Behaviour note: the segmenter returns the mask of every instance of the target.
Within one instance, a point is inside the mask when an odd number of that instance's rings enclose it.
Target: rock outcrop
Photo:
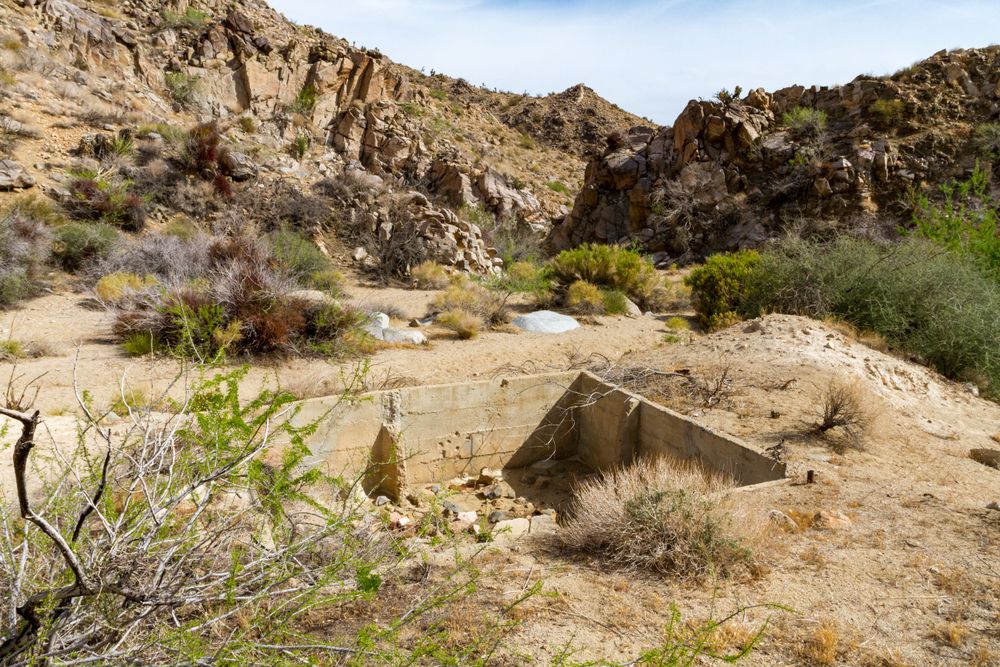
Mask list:
[[[889,78],[859,77],[846,86],[827,88],[794,86],[770,94],[758,88],[741,99],[724,95],[719,100],[690,102],[671,127],[652,128],[640,126],[609,138],[607,150],[588,164],[584,186],[571,212],[552,232],[548,240],[556,251],[587,241],[639,244],[666,262],[691,258],[715,251],[760,245],[796,220],[811,222],[833,220],[839,227],[878,213],[893,227],[912,187],[930,187],[970,170],[979,156],[970,138],[977,124],[996,120],[1000,110],[1000,46],[985,49],[943,52]],[[788,117],[797,108],[806,120]]]

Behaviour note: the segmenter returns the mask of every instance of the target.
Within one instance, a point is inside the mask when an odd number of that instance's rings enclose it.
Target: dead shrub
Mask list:
[[[558,535],[561,545],[569,551],[595,555],[612,567],[685,577],[700,577],[711,574],[724,576],[755,565],[753,545],[763,532],[763,522],[747,513],[746,507],[722,495],[733,486],[732,480],[708,474],[689,464],[663,459],[639,461],[632,465],[605,474],[599,479],[586,481],[578,487],[569,519]]]
[[[864,449],[865,440],[874,415],[868,404],[868,398],[858,383],[841,380],[833,380],[822,392],[819,421],[813,429],[816,433],[825,435],[836,429],[844,437],[829,440],[836,452],[848,449]]]

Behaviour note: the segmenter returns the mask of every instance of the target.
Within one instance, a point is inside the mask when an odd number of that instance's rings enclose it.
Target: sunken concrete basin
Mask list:
[[[462,475],[477,475],[482,468],[519,469],[548,460],[577,459],[595,472],[624,466],[638,457],[663,456],[698,461],[705,469],[730,475],[741,487],[779,480],[785,477],[785,464],[774,461],[757,448],[632,393],[607,384],[590,372],[574,372],[521,376],[456,384],[414,387],[368,393],[350,403],[337,405],[337,398],[321,398],[303,401],[294,420],[301,425],[319,420],[319,428],[307,441],[312,453],[308,465],[351,478],[363,477],[365,490],[399,499],[408,487],[446,481]]]

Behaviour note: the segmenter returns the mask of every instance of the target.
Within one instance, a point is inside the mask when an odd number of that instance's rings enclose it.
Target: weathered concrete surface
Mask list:
[[[740,484],[749,485],[783,478],[786,469],[759,450],[731,436],[718,433],[647,399],[607,384],[587,371],[497,379],[480,382],[407,388],[368,394],[352,404],[338,405],[336,397],[304,401],[295,419],[300,425],[318,420],[320,426],[308,442],[313,455],[309,463],[332,475],[363,476],[365,489],[398,498],[408,486],[446,480],[465,474],[477,474],[481,468],[521,468],[547,458],[561,459],[576,456],[595,471],[626,465],[640,456],[667,456],[698,461],[708,469],[732,476]]]

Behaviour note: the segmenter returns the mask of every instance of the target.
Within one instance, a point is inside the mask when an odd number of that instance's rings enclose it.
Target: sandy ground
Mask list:
[[[747,494],[747,502],[762,514],[777,509],[804,520],[796,532],[771,531],[762,569],[752,578],[696,583],[604,571],[598,563],[573,561],[530,537],[487,553],[484,582],[470,617],[498,608],[539,579],[545,592],[517,608],[520,625],[506,643],[498,664],[548,664],[566,647],[572,648],[574,661],[605,659],[631,661],[661,638],[674,603],[690,621],[706,620],[748,605],[775,604],[786,610],[755,608],[731,622],[721,643],[743,641],[770,618],[769,630],[747,665],[1000,665],[1000,511],[986,509],[988,503],[1000,501],[1000,473],[970,460],[971,447],[1000,448],[1000,407],[916,365],[867,347],[827,324],[794,317],[770,316],[757,326],[740,325],[711,336],[682,335],[686,342],[666,343],[663,316],[601,319],[572,333],[554,336],[489,331],[473,341],[458,341],[432,329],[432,344],[425,349],[384,349],[373,356],[370,385],[392,377],[412,383],[432,383],[562,367],[596,353],[620,365],[688,371],[693,378],[721,388],[708,404],[682,386],[649,386],[644,393],[759,446],[782,446],[793,483]],[[0,314],[0,325],[18,339],[47,351],[41,358],[21,360],[16,371],[26,378],[42,377],[37,406],[49,414],[73,413],[73,365],[80,385],[92,392],[99,406],[115,399],[123,375],[131,386],[152,392],[177,374],[177,363],[126,358],[108,339],[108,315],[88,307],[81,295],[62,292],[26,302],[20,309]],[[854,381],[878,416],[862,450],[836,454],[825,439],[810,434],[823,389],[836,379]],[[344,368],[323,362],[296,360],[252,367],[252,385],[274,380],[303,394],[323,393],[340,382]],[[424,314],[432,292],[356,287],[351,294],[359,303],[390,303],[409,317]],[[816,511],[834,517],[833,525],[809,524]],[[807,470],[815,471],[817,484],[803,484]],[[71,416],[50,419],[65,428]]]

